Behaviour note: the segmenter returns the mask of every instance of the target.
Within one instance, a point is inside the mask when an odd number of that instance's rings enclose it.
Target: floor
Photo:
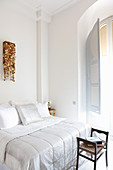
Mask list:
[[[97,162],[97,170],[113,170],[113,139],[112,141],[110,140],[108,144],[108,167],[106,168],[105,158],[105,154],[102,155]],[[79,170],[93,170],[94,164],[93,162],[89,161],[88,161],[85,163],[80,167],[79,166]]]

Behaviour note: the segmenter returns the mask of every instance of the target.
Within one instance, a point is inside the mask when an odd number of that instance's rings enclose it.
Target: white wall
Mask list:
[[[1,43],[6,40],[16,43],[16,52],[17,50],[16,59],[16,74],[15,76],[16,82],[14,83],[10,81],[6,81],[0,80],[0,102],[4,102],[10,100],[19,100],[34,99],[37,97],[36,84],[36,27],[35,12],[34,12],[30,9],[17,1],[13,0],[7,1],[9,0],[1,0],[0,3],[0,41]],[[2,58],[2,51],[0,51],[0,58]],[[0,50],[2,50],[1,46]]]
[[[86,1],[79,1],[78,4],[74,5],[70,8],[53,17],[52,22],[49,27],[49,97],[56,109],[56,114],[57,116],[66,117],[76,120],[78,119],[78,63],[77,42],[77,26],[79,19],[85,11],[90,5],[96,1],[97,0],[88,0]],[[77,102],[75,103],[77,104],[73,104],[73,101]],[[84,84],[83,87],[84,89]]]

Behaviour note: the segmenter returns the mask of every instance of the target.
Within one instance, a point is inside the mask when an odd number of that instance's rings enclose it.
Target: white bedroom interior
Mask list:
[[[1,81],[0,93],[2,97],[1,102],[12,99],[18,99],[37,98],[43,101],[52,100],[53,104],[56,108],[56,112],[58,116],[66,117],[74,119],[80,119],[85,117],[85,63],[84,65],[85,60],[83,56],[81,60],[81,53],[85,54],[84,50],[84,38],[86,38],[88,33],[88,29],[90,30],[97,17],[98,18],[103,19],[108,17],[112,15],[112,5],[106,1],[99,1],[87,10],[86,9],[94,3],[94,1],[83,2],[79,2],[64,11],[52,16],[48,15],[44,16],[43,11],[39,11],[40,15],[39,13],[35,18],[35,12],[28,6],[17,1],[13,2],[1,1],[1,42],[6,39],[16,42],[17,46],[17,58],[16,65],[17,63],[16,76],[16,83],[5,82]],[[103,12],[104,4],[106,5],[106,9],[110,9]],[[89,28],[83,28],[84,22],[88,24],[84,24]],[[41,82],[38,85],[38,91],[36,82]],[[95,17],[89,17],[88,12],[90,13],[90,15]],[[77,40],[81,43],[79,47]],[[39,57],[37,62],[37,52]],[[81,89],[79,83],[83,85]],[[99,11],[96,14],[95,11]],[[18,88],[20,92],[18,93]],[[85,14],[83,13],[86,10]],[[80,95],[81,92],[82,98]],[[95,16],[93,15],[95,12]],[[20,40],[20,36],[22,37]],[[79,48],[77,49],[77,45]],[[41,56],[42,58],[40,62]]]
[[[110,131],[110,135],[113,136],[113,118],[112,111],[113,113],[112,102],[112,87],[113,83],[112,78],[112,74],[113,68],[111,63],[113,63],[113,40],[108,38],[108,44],[111,42],[110,48],[107,44],[107,49],[110,53],[101,57],[101,74],[102,78],[101,85],[101,102],[102,111],[101,114],[93,113],[87,115],[86,110],[86,96],[87,98],[86,89],[86,41],[89,34],[98,18],[100,19],[100,26],[106,18],[113,16],[113,0],[73,0],[71,1],[67,0],[65,4],[64,1],[58,1],[54,6],[52,0],[51,0],[49,5],[46,1],[18,0],[0,0],[0,78],[0,103],[6,102],[10,100],[18,101],[21,100],[38,100],[39,102],[52,101],[52,105],[56,110],[56,116],[61,117],[65,117],[74,120],[86,122],[88,116],[89,116],[89,122],[92,126]],[[16,72],[15,76],[16,80],[15,83],[8,81],[2,81],[2,61],[1,57],[2,55],[2,43],[6,40],[16,43]]]
[[[55,11],[57,6],[52,9],[52,5],[50,5],[46,11],[43,7],[37,12],[36,12],[38,4],[34,0],[34,4],[30,1],[15,1],[11,0],[10,2],[1,0],[0,10],[1,24],[0,30],[1,44],[5,40],[9,40],[16,43],[17,45],[16,72],[16,83],[1,81],[0,93],[1,95],[1,102],[12,100],[25,100],[29,98],[36,99],[43,102],[46,101],[51,100],[53,105],[56,109],[56,115],[61,117],[65,117],[77,120],[84,121],[86,120],[86,92],[85,53],[85,43],[88,35],[97,19],[100,18],[100,21],[112,15],[112,1],[95,1],[78,1],[74,4],[70,3],[70,7],[65,6],[60,9]],[[111,107],[107,107],[106,113],[101,115],[95,114],[91,116],[92,121],[92,125],[97,126],[102,126],[106,124],[106,128],[109,128],[109,114],[112,114],[107,109]],[[2,45],[0,53],[2,54]],[[48,9],[51,12],[47,12]]]

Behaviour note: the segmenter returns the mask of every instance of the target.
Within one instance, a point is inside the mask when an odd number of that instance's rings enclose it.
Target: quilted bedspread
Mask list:
[[[46,118],[42,121],[35,123],[30,124],[26,126],[20,125],[16,126],[16,127],[4,130],[0,130],[0,162],[6,164],[6,166],[10,168],[10,170],[59,170],[66,169],[70,166],[71,162],[73,164],[76,158],[76,150],[77,146],[76,137],[79,136],[84,137],[89,136],[90,130],[90,126],[79,122],[74,122],[66,120],[66,119],[55,117],[49,116],[51,117]]]

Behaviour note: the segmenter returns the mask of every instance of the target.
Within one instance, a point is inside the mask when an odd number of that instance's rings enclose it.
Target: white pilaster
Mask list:
[[[39,102],[43,102],[48,101],[48,26],[51,21],[51,16],[45,12],[41,10],[40,10],[36,13],[37,19],[36,17],[37,25],[37,55],[38,61],[37,59],[38,66],[37,70],[38,72],[37,77],[38,75],[37,80],[37,85],[38,87],[37,94],[38,92],[37,97]]]

